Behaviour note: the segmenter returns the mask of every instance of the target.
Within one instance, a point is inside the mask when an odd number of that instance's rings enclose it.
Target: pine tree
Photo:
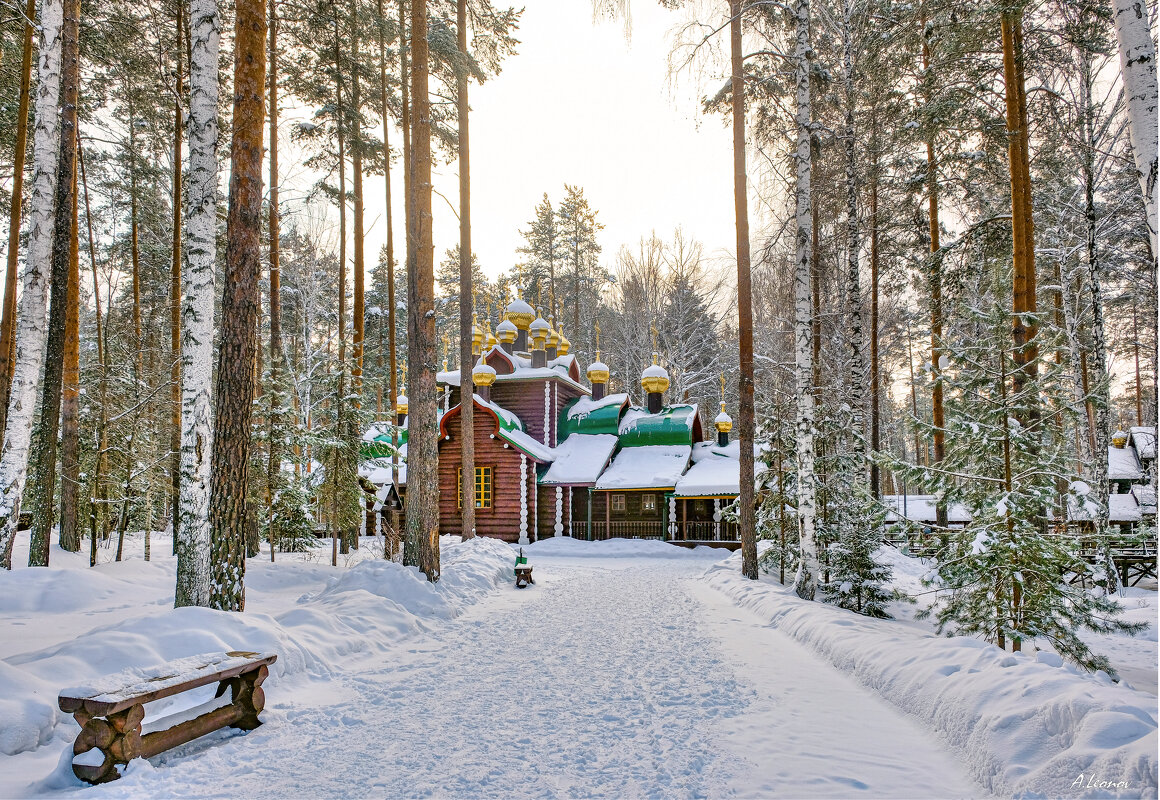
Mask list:
[[[240,611],[244,609],[244,551],[248,473],[251,447],[251,418],[256,379],[254,369],[257,347],[257,324],[259,295],[262,180],[261,176],[264,112],[266,14],[261,0],[238,1],[235,24],[235,88],[226,263],[222,309],[221,342],[217,373],[210,515],[213,581],[210,602],[215,609]]]

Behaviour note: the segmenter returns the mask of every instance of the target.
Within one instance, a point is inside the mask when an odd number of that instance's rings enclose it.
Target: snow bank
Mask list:
[[[553,537],[522,547],[529,556],[583,558],[647,558],[656,559],[705,558],[720,559],[722,550],[707,546],[689,548],[678,546],[658,540],[638,540],[618,538],[592,542],[566,537]]]
[[[67,738],[75,734],[75,722],[57,709],[56,694],[65,687],[82,687],[113,673],[140,674],[153,666],[200,654],[240,650],[278,653],[268,686],[289,678],[327,680],[335,663],[352,654],[380,652],[434,620],[451,619],[510,580],[513,556],[510,546],[492,539],[477,538],[465,543],[444,543],[441,581],[431,585],[417,569],[382,560],[366,560],[332,577],[321,590],[303,595],[287,610],[272,614],[250,611],[240,614],[200,608],[166,608],[89,629],[82,627],[74,638],[49,647],[0,659],[0,752],[10,756],[48,743],[58,723],[73,726]],[[90,604],[94,590],[99,603],[123,582],[97,571],[49,568],[0,573],[0,598],[13,603],[12,585],[29,594],[19,601],[24,612],[35,597],[46,607],[44,621],[52,625],[47,609],[66,610]],[[271,565],[252,562],[255,605],[263,605],[259,587],[319,578],[324,572],[322,567],[288,563]]]
[[[870,620],[831,606],[800,600],[787,587],[741,578],[739,553],[708,569],[704,577],[708,584],[813,650],[939,732],[962,755],[976,780],[995,794],[1034,797],[1157,797],[1157,707],[1155,698],[1112,683],[1104,673],[1082,674],[1050,652],[1009,654],[978,639],[937,637],[899,623]]]

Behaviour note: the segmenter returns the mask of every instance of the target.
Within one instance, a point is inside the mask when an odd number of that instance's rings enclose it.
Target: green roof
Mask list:
[[[643,409],[634,407],[625,414],[619,426],[619,443],[621,447],[672,445],[692,446],[694,425],[697,418],[697,408],[693,405],[676,405],[663,408],[659,413],[652,414]]]
[[[395,453],[395,447],[391,440],[390,434],[386,432],[379,432],[371,438],[364,437],[360,444],[360,457],[365,460],[377,458],[389,458]],[[398,429],[399,447],[407,443],[407,428]]]
[[[588,397],[577,398],[568,403],[561,412],[558,422],[558,440],[561,441],[573,433],[588,434],[618,434],[620,418],[628,399],[626,394],[612,394],[600,400],[593,400]]]

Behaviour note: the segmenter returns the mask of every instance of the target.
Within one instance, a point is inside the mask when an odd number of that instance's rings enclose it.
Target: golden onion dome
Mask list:
[[[497,375],[496,370],[481,360],[475,366],[472,371],[472,380],[476,386],[484,387],[488,387],[494,384]]]
[[[519,330],[528,330],[536,316],[534,310],[527,302],[517,298],[508,305],[505,311],[505,320],[512,322]]]
[[[560,340],[557,346],[557,352],[558,356],[563,356],[569,354],[571,344],[561,330],[560,335]]]
[[[473,354],[478,354],[485,339],[485,334],[482,328],[479,326],[477,316],[473,316],[473,323],[471,339],[472,345],[472,350]]]
[[[542,316],[537,316],[528,329],[533,341],[533,349],[543,349],[548,338],[551,328],[547,321],[542,318]]]
[[[396,406],[396,413],[400,415],[407,415],[409,408],[407,396],[404,394],[397,395]]]
[[[643,371],[641,379],[641,386],[648,394],[658,393],[662,393],[669,387],[670,383],[669,375],[667,371],[657,363],[658,355],[654,350],[653,357],[653,364],[648,367]]]
[[[485,351],[489,351],[498,344],[498,340],[491,330],[490,323],[488,323],[485,329]]]
[[[586,373],[589,380],[592,384],[604,384],[608,382],[610,377],[610,372],[608,366],[601,361],[599,351],[597,351],[597,360],[591,363],[588,368]]]
[[[509,319],[506,318],[498,324],[496,328],[496,336],[499,342],[507,344],[515,343],[518,335],[518,330],[515,324]]]
[[[1126,447],[1129,438],[1127,433],[1122,430],[1118,430],[1111,436],[1111,442],[1113,446],[1119,449]]]
[[[727,433],[731,431],[733,424],[732,418],[728,414],[725,409],[725,402],[721,400],[720,408],[720,412],[716,417],[714,421],[715,428],[720,432]]]

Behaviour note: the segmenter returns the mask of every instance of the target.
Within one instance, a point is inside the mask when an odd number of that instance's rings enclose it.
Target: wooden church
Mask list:
[[[473,334],[474,413],[476,533],[522,544],[560,535],[589,540],[621,537],[734,547],[740,542],[737,527],[724,513],[739,493],[739,447],[728,439],[733,424],[722,403],[709,441],[697,406],[664,402],[670,376],[656,361],[643,370],[640,381],[646,405],[634,406],[627,393],[607,393],[610,372],[599,356],[583,373],[567,339],[519,298],[508,306],[494,334],[477,326]],[[439,422],[440,533],[455,534],[461,532],[461,412],[463,400],[458,369],[436,375],[444,397]],[[406,468],[401,466],[394,482],[389,467],[370,470],[370,480],[380,486],[379,500],[406,509]],[[408,408],[405,395],[395,408],[405,435]],[[365,442],[385,441],[373,428]]]

